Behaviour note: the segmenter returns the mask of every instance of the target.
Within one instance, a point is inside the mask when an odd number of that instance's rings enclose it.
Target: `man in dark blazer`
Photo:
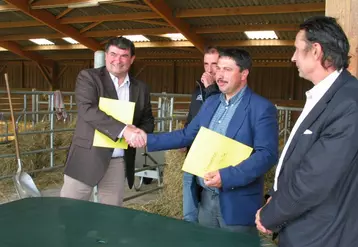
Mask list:
[[[78,117],[76,127],[67,159],[63,187],[61,191],[61,196],[77,199],[88,200],[94,186],[98,185],[98,198],[101,203],[120,206],[123,202],[124,186],[126,176],[130,189],[134,184],[134,173],[135,149],[129,147],[125,150],[92,146],[95,128],[114,141],[120,138],[124,138],[129,142],[134,141],[133,132],[137,127],[150,134],[154,128],[154,120],[151,107],[149,90],[146,84],[127,75],[135,56],[134,44],[129,40],[122,37],[116,37],[108,41],[105,50],[106,67],[82,70],[77,77],[75,94],[78,112]],[[98,105],[100,97],[136,102],[133,121],[133,125],[127,125],[117,120],[100,110]]]
[[[312,82],[315,86],[306,93],[307,100],[303,110],[293,129],[280,158],[276,172],[274,187],[267,204],[255,215],[258,229],[265,233],[278,233],[280,247],[349,247],[358,246],[358,198],[358,80],[347,71],[349,60],[349,45],[348,40],[342,29],[333,17],[311,17],[301,25],[295,41],[296,50],[292,58],[298,68],[300,76]]]
[[[276,116],[276,109],[273,104],[266,99],[254,93],[247,85],[247,77],[252,63],[250,55],[246,51],[238,49],[221,50],[217,66],[216,79],[219,88],[222,93],[211,96],[204,103],[196,116],[184,129],[168,133],[158,134],[150,134],[146,137],[146,133],[140,132],[147,141],[147,147],[149,151],[165,150],[182,148],[191,145],[199,130],[203,126],[249,146],[254,149],[250,157],[239,164],[231,164],[226,168],[206,174],[204,181],[201,177],[198,182],[203,188],[198,216],[199,224],[210,227],[228,229],[232,231],[245,232],[257,235],[255,224],[255,213],[263,204],[263,175],[277,162],[278,152],[278,128]]]

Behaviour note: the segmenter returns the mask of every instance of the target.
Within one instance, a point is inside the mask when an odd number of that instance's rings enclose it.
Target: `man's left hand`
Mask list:
[[[257,211],[256,216],[256,221],[255,219],[256,227],[260,232],[261,232],[265,234],[272,234],[272,231],[269,230],[264,227],[261,222],[260,215],[262,208],[261,208]]]
[[[204,175],[204,182],[206,186],[211,187],[220,188],[222,187],[222,183],[221,178],[219,171],[212,171],[214,172],[209,172]]]

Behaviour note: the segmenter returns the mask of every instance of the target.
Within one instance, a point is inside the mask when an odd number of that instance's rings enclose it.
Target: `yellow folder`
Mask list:
[[[126,124],[132,124],[134,114],[135,104],[134,102],[125,101],[106,98],[100,96],[99,105],[99,109],[116,119]],[[121,138],[115,142],[104,134],[97,130],[95,130],[94,138],[93,142],[93,146],[99,147],[116,148],[127,149],[128,145],[124,138]]]
[[[215,171],[230,166],[235,166],[249,157],[253,149],[246,145],[204,127],[201,127],[188,153],[183,165],[182,170],[200,177],[204,177],[204,174],[211,171]]]

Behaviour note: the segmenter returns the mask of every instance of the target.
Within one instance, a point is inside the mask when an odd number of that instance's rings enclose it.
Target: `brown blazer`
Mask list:
[[[113,140],[116,140],[118,136],[126,125],[107,115],[98,109],[99,98],[104,97],[118,99],[116,91],[111,78],[106,68],[102,67],[97,69],[90,69],[82,70],[77,77],[75,93],[78,112],[78,118],[70,149],[66,161],[65,174],[71,177],[91,186],[97,185],[104,175],[108,167],[113,152],[112,148],[92,147],[95,128]],[[151,107],[149,90],[146,84],[133,78],[130,78],[129,100],[136,103],[133,122],[134,125],[148,133],[153,132],[154,126],[154,120]],[[125,151],[126,171],[126,175],[129,187],[132,188],[134,181],[134,163],[136,150],[130,147]]]

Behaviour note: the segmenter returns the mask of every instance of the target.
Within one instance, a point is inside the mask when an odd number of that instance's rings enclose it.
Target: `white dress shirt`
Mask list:
[[[334,71],[323,80],[316,85],[310,90],[306,92],[306,102],[302,112],[299,117],[295,124],[285,145],[279,160],[275,173],[274,188],[275,192],[277,190],[278,180],[279,175],[282,167],[284,158],[292,140],[297,130],[301,124],[313,108],[328,90],[338,77],[342,71]]]
[[[120,86],[118,83],[118,78],[113,75],[110,73],[109,73],[115,87],[117,93],[118,99],[118,100],[129,101],[129,90],[130,82],[128,74],[126,76],[122,84]],[[124,156],[124,151],[123,149],[115,148],[113,152],[112,157],[120,157]],[[121,138],[123,134],[124,130],[124,128],[118,137]]]

